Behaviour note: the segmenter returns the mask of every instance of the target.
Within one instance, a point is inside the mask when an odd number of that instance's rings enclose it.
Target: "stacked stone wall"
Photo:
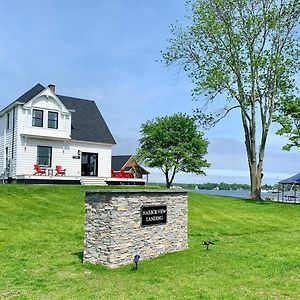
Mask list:
[[[183,191],[157,191],[147,190],[143,191],[131,190],[100,190],[96,191],[86,191],[85,214],[85,240],[84,261],[95,264],[100,264],[110,267],[117,267],[126,264],[131,263],[135,255],[140,255],[141,260],[156,257],[165,253],[183,250],[187,249],[188,245],[187,232],[187,193]],[[167,205],[167,222],[164,224],[159,224],[147,226],[142,226],[141,221],[141,207],[146,206],[158,206],[161,205]]]

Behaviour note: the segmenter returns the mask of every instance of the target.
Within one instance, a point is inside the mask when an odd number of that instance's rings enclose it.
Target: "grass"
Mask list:
[[[80,186],[46,186],[0,185],[0,299],[299,299],[300,291],[300,206],[296,205],[255,201],[208,195],[189,194],[189,250],[165,255],[155,259],[141,262],[138,272],[133,271],[131,265],[112,270],[102,267],[82,263],[84,216],[84,195]],[[201,244],[204,239],[214,240],[215,244],[207,252]]]

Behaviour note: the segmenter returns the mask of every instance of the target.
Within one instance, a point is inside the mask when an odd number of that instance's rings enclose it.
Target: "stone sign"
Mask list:
[[[161,224],[165,224],[167,221],[167,206],[165,205],[161,205],[159,206],[142,206],[141,211],[141,225],[144,226],[156,225]]]
[[[187,225],[187,192],[180,190],[91,190],[86,192],[85,203],[85,228],[84,251],[84,262],[103,265],[111,268],[120,266],[126,264],[132,263],[135,256],[139,255],[141,261],[145,259],[153,258],[166,253],[184,250],[188,248]]]

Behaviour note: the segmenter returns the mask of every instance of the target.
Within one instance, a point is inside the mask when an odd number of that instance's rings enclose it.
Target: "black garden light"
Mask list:
[[[140,255],[135,255],[133,261],[135,264],[135,268],[137,271],[138,267],[138,263],[140,258]]]
[[[206,240],[208,241],[203,241],[202,245],[203,244],[205,247],[206,245],[206,250],[208,250],[210,244],[211,245],[215,245],[212,241]]]

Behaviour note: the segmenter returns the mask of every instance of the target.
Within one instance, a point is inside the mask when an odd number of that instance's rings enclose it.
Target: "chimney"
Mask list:
[[[49,90],[50,88],[52,92],[55,93],[55,85],[53,84],[49,84],[48,86]]]

